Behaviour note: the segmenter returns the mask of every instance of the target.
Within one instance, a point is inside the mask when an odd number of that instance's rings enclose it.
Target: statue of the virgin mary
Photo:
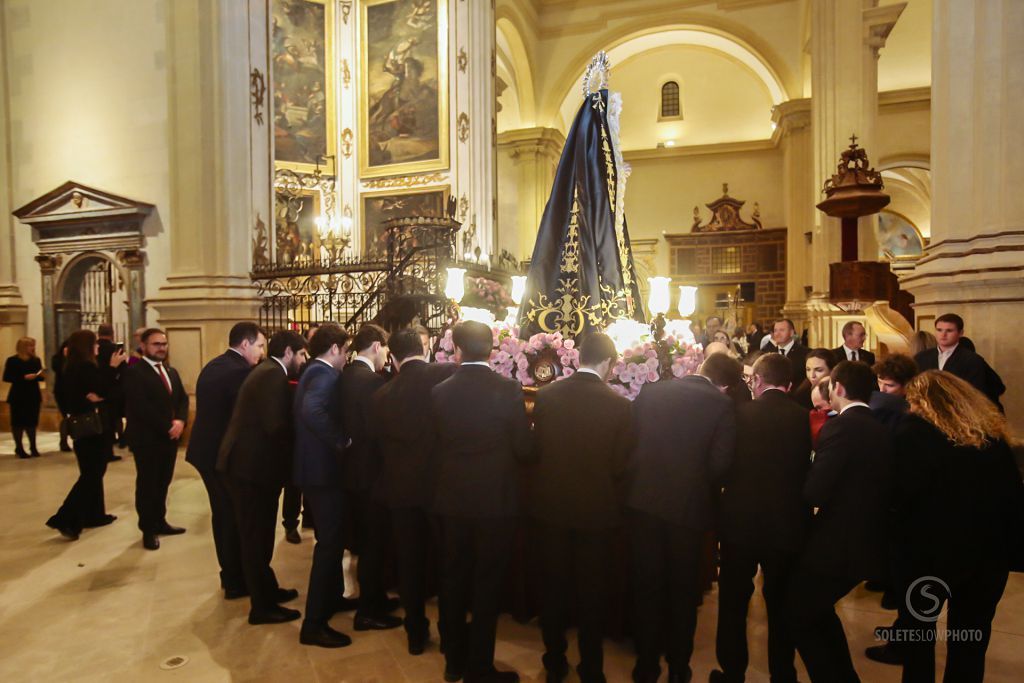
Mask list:
[[[583,102],[568,134],[537,236],[520,313],[520,337],[527,338],[539,332],[559,332],[566,338],[580,337],[593,330],[601,330],[616,319],[629,317],[644,322],[624,211],[624,196],[629,169],[623,160],[619,144],[619,120],[622,104],[620,95],[607,90],[610,62],[602,51],[589,66],[583,80]]]

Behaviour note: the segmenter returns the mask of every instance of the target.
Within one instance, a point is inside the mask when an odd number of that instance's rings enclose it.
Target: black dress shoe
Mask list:
[[[444,674],[444,680],[448,683],[455,683],[463,679],[463,673],[461,669],[452,669],[446,668]]]
[[[865,655],[870,659],[877,662],[890,665],[902,665],[904,662],[903,654],[898,647],[890,643],[869,647],[865,651]]]
[[[40,457],[40,453],[39,452],[36,448],[32,448],[30,451],[30,457]]]
[[[334,613],[353,611],[358,608],[358,599],[353,599],[342,597],[336,598],[336,600],[332,608]]]
[[[80,531],[69,527],[61,527],[57,529],[61,536],[70,541],[78,540],[80,535]]]
[[[61,443],[60,442],[59,449],[62,452],[72,452],[72,448],[66,441]]]
[[[268,624],[275,624],[284,623],[296,620],[301,617],[301,613],[297,610],[277,606],[265,612],[250,612],[248,619],[249,624],[253,625]]]
[[[668,683],[689,683],[692,679],[692,670],[688,669],[684,673],[669,671]]]
[[[286,541],[292,544],[300,544],[302,540],[302,536],[296,528],[286,529]]]
[[[429,632],[423,632],[419,633],[408,633],[408,653],[415,656],[423,654],[426,648],[426,644],[429,640]]]
[[[84,524],[82,525],[86,528],[96,528],[109,525],[118,518],[114,515],[106,514],[101,517]]]
[[[349,636],[334,629],[327,625],[314,629],[303,628],[300,632],[300,643],[307,645],[329,648],[338,648],[345,647],[351,644],[352,640]]]
[[[386,630],[396,628],[402,625],[403,621],[401,618],[389,615],[361,615],[357,612],[354,619],[354,628],[356,631],[377,630]]]
[[[178,535],[183,534],[187,531],[185,528],[173,526],[165,522],[158,531],[158,535]]]
[[[148,550],[158,550],[160,547],[160,542],[157,534],[145,533],[143,535],[143,547]]]
[[[240,587],[236,588],[224,588],[224,596],[226,600],[234,600],[249,596],[249,591],[244,587]]]
[[[493,669],[490,671],[482,674],[478,674],[465,677],[466,683],[517,683],[521,680],[517,672],[511,671],[500,671]]]
[[[546,683],[562,683],[568,675],[568,667],[554,670],[547,670],[545,679]]]
[[[381,606],[380,611],[385,614],[388,614],[393,612],[400,608],[401,603],[399,598],[385,598]]]
[[[282,603],[291,601],[299,597],[298,589],[292,589],[278,588],[273,599],[277,603]]]

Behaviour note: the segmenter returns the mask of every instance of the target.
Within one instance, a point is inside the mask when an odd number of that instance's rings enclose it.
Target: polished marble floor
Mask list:
[[[105,481],[108,511],[120,517],[112,526],[84,532],[78,542],[67,542],[43,525],[77,476],[73,455],[56,452],[56,435],[43,434],[40,443],[44,456],[31,460],[14,459],[9,436],[0,439],[0,493],[7,523],[0,531],[0,681],[280,681],[291,683],[310,681],[393,682],[442,680],[443,660],[435,645],[419,658],[407,655],[402,631],[354,633],[350,614],[336,616],[331,625],[354,636],[354,645],[336,651],[307,647],[298,644],[299,622],[275,626],[248,626],[246,601],[224,602],[218,589],[208,506],[202,484],[194,470],[180,460],[170,495],[168,520],[189,529],[184,536],[165,538],[158,553],[143,550],[132,505],[134,469],[129,452],[123,461],[110,464]],[[1022,681],[1024,666],[1024,575],[1013,575],[998,612],[988,658],[988,681]],[[861,653],[873,643],[872,628],[891,621],[893,613],[880,610],[878,595],[859,589],[841,603],[841,613],[861,678],[867,682],[899,681],[899,669],[868,661]],[[526,681],[543,680],[541,640],[536,622],[524,625],[502,617],[496,658],[499,668],[516,669]],[[280,535],[274,565],[283,586],[297,587],[304,596],[313,541],[307,531],[301,545],[289,545]],[[712,591],[701,608],[693,664],[695,681],[705,681],[713,665],[717,597]],[[766,626],[763,602],[756,595],[751,607],[751,682],[768,681],[765,646]],[[628,681],[632,660],[629,643],[606,644],[606,671],[609,681]],[[172,671],[160,667],[174,657],[186,662]],[[430,619],[436,623],[436,605],[430,606]]]

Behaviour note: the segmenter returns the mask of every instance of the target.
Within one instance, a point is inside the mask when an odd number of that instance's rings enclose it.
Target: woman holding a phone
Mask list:
[[[6,360],[2,381],[12,384],[6,398],[10,408],[10,417],[12,432],[15,444],[15,454],[18,458],[39,457],[36,444],[36,430],[38,425],[41,405],[41,392],[38,384],[44,379],[42,363],[36,354],[36,340],[30,337],[23,337],[16,342],[16,354]],[[22,433],[28,434],[29,450],[27,453],[22,444]]]

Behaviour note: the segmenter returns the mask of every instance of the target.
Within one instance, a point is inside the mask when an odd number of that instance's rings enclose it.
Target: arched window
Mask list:
[[[667,81],[661,88],[661,107],[660,118],[679,118],[681,115],[680,100],[680,91],[678,83],[674,81]]]

